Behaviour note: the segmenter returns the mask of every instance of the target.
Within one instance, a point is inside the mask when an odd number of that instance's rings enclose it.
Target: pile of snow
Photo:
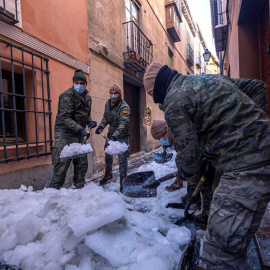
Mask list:
[[[176,269],[182,253],[178,246],[183,246],[190,240],[190,231],[185,227],[179,227],[162,217],[148,213],[142,213],[135,211],[130,211],[127,204],[118,193],[105,191],[93,182],[81,189],[65,189],[57,190],[49,188],[34,193],[31,188],[22,187],[17,190],[0,190],[0,260],[4,260],[8,264],[16,265],[24,269],[39,270],[64,269],[68,270],[101,269],[139,270]]]
[[[118,141],[113,141],[112,140],[108,141],[108,143],[109,145],[106,147],[105,152],[110,155],[118,155],[118,154],[126,152],[128,149],[128,145],[126,143],[122,143]]]
[[[91,144],[83,144],[77,143],[73,143],[69,145],[67,145],[65,146],[62,151],[60,155],[60,158],[66,158],[78,155],[89,154],[87,153],[93,152],[93,150]]]
[[[168,202],[179,202],[180,196],[185,194],[186,188],[173,192],[166,192],[165,186],[172,183],[174,179],[161,184],[158,188],[158,196],[154,198],[128,198],[119,194],[119,182],[112,182],[106,185],[105,189],[91,182],[82,189],[65,189],[57,190],[49,188],[34,193],[31,187],[27,188],[23,186],[17,190],[0,190],[0,261],[4,260],[7,264],[20,266],[22,269],[41,270],[97,270],[101,269],[112,270],[176,270],[185,244],[189,242],[191,234],[187,228],[174,225],[172,219],[182,217],[185,210],[166,208]],[[156,179],[176,170],[174,160],[163,164],[149,163],[128,172],[132,173],[138,171],[154,170]]]

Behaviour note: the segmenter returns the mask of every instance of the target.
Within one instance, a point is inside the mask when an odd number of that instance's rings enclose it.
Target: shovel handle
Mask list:
[[[170,179],[176,176],[177,175],[177,171],[174,172],[164,176],[157,180],[153,183],[143,186],[145,188],[154,188],[159,186],[160,184],[161,183]]]
[[[87,137],[86,135],[83,139],[83,144],[86,144]],[[88,135],[90,132],[88,129],[87,131]]]
[[[100,134],[104,137],[104,138],[108,143],[109,140],[102,131]]]
[[[185,208],[185,212],[184,210],[185,215],[188,215],[188,211],[192,203],[194,198],[197,196],[201,189],[201,188],[206,180],[206,176],[208,172],[209,168],[209,162],[206,167],[206,169],[204,173],[201,177],[200,180],[197,185],[194,191],[193,192],[191,197]]]

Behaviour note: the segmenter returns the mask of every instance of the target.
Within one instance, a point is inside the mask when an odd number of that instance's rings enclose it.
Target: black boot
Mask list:
[[[198,215],[193,215],[189,220],[193,223],[200,226],[205,227],[207,226],[208,216],[208,212],[210,212],[206,210],[202,210],[202,213]]]
[[[126,174],[122,175],[121,173],[120,176],[120,191],[122,194],[123,190],[123,180],[126,176]]]
[[[106,168],[104,177],[102,179],[100,182],[100,185],[102,185],[106,184],[108,180],[112,179],[113,175],[112,177],[112,169],[110,168]]]

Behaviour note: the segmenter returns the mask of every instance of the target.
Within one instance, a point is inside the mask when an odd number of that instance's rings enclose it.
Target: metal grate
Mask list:
[[[194,66],[194,52],[190,44],[187,44],[187,62],[190,66]]]
[[[18,161],[31,158],[50,155],[52,147],[51,106],[49,76],[50,73],[48,63],[49,59],[7,41],[0,39],[0,163],[7,163],[11,161]]]

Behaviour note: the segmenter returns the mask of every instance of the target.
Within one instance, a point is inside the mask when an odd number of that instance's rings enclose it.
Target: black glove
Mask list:
[[[102,126],[98,126],[98,127],[95,132],[96,134],[100,134],[103,130],[103,127]]]
[[[88,133],[84,130],[86,129],[80,129],[78,132],[81,137],[87,137],[87,140],[90,136],[90,133]]]
[[[114,141],[118,141],[117,140],[115,136],[111,136],[110,139],[110,140]]]
[[[97,122],[95,121],[90,121],[88,125],[89,129],[95,128],[97,126]]]

